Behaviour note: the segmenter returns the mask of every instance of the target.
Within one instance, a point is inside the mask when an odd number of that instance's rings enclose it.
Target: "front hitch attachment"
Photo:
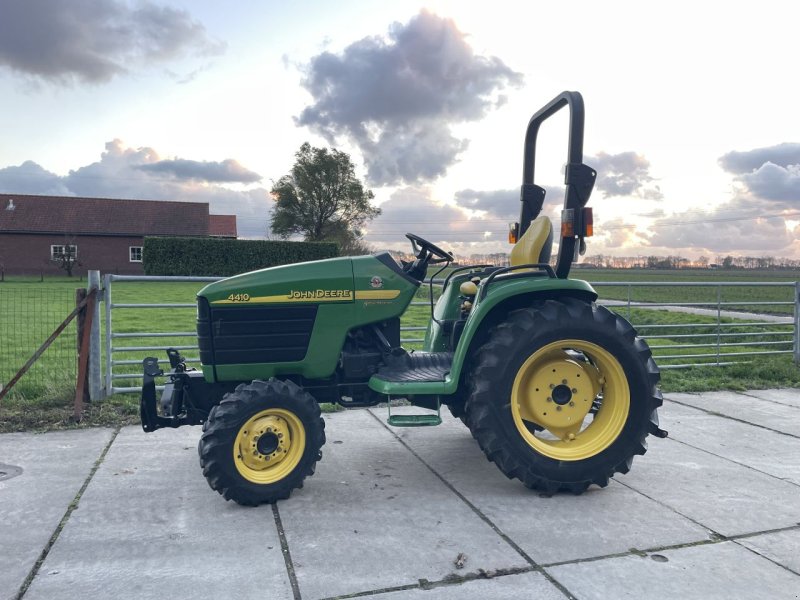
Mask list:
[[[143,430],[149,433],[165,427],[175,428],[194,422],[183,414],[183,402],[184,382],[187,377],[184,359],[175,349],[169,349],[167,353],[172,371],[166,374],[159,366],[158,359],[154,357],[148,357],[143,360],[143,383],[140,404],[140,414]],[[170,382],[165,385],[161,400],[162,412],[165,416],[159,415],[157,407],[155,378],[166,375],[170,378]]]
[[[158,359],[154,357],[148,357],[143,360],[143,383],[140,404],[140,414],[143,430],[146,432],[151,432],[166,425],[160,423],[161,417],[158,416],[156,406],[156,390],[155,377],[164,375],[164,371],[158,367]]]

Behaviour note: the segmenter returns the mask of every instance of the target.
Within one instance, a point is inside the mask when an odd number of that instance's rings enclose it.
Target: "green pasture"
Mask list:
[[[700,303],[699,308],[716,308],[717,299],[722,303],[733,302],[737,304],[722,306],[723,310],[791,315],[793,311],[793,301],[796,293],[791,284],[800,281],[800,271],[786,270],[702,269],[611,269],[573,268],[570,274],[572,278],[586,280],[594,285],[601,298],[610,300],[657,303]],[[670,284],[684,282],[709,284],[700,286],[642,285],[653,282]],[[765,282],[782,282],[788,285],[776,287],[756,285]],[[611,282],[626,282],[641,285],[620,286],[602,285]],[[789,304],[777,305],[756,305],[752,302],[783,302]],[[754,284],[752,285],[716,286],[720,283]],[[449,273],[449,269],[440,274],[441,279]]]
[[[723,306],[723,310],[792,315],[795,291],[791,285],[777,287],[752,285],[722,286],[711,285],[695,286],[640,286],[622,287],[601,285],[605,282],[625,282],[636,283],[655,282],[664,283],[683,282],[715,284],[719,283],[756,284],[766,282],[782,282],[790,284],[800,280],[800,271],[778,271],[731,269],[727,270],[709,269],[686,269],[674,270],[640,269],[573,269],[571,276],[592,282],[602,298],[624,301],[661,303],[672,302],[706,303],[706,308],[715,308],[718,298],[722,303],[733,302],[738,304]],[[750,302],[788,302],[783,305],[755,305]]]
[[[85,281],[54,278],[41,282],[36,278],[29,280],[7,280],[0,285],[0,382],[6,382],[74,307],[75,288],[86,286]],[[73,323],[3,402],[0,408],[0,431],[18,428],[22,422],[28,427],[52,428],[53,413],[63,416],[74,392],[76,331]],[[173,309],[117,308],[112,312],[114,333],[160,332],[190,334],[157,338],[116,338],[114,360],[132,363],[114,366],[113,374],[131,377],[114,380],[115,387],[140,385],[141,360],[150,354],[165,360],[164,347],[194,346],[195,311],[194,307]],[[791,354],[754,359],[745,357],[740,364],[719,368],[700,368],[664,370],[662,387],[669,391],[697,391],[709,389],[739,389],[790,386],[800,386],[800,369],[793,365]],[[697,360],[713,363],[717,350],[713,329],[702,325],[715,322],[716,318],[655,310],[633,309],[629,318],[644,336],[661,335],[666,337],[648,340],[661,366],[691,361],[667,358],[682,353],[715,355]],[[572,275],[596,282],[628,280],[635,281],[794,281],[800,278],[800,273],[725,271],[575,270]],[[194,303],[196,293],[204,283],[114,282],[112,290],[113,303]],[[749,350],[791,350],[791,326],[771,325],[765,330],[782,335],[754,336],[755,329],[744,327],[726,327],[722,341],[741,345],[720,350],[723,362],[741,362],[735,357],[727,357],[723,354]],[[135,422],[138,397],[132,394],[118,394],[108,401],[90,408],[90,417],[102,423]],[[703,302],[702,288],[675,287],[669,288],[638,289],[634,300],[664,301],[663,290],[675,301]],[[744,288],[722,290],[733,301],[790,300],[792,291],[788,288]],[[430,315],[428,306],[412,306],[402,318],[403,326],[426,326]],[[627,299],[627,289],[597,286],[602,298]],[[423,338],[424,331],[403,332],[403,338]],[[428,300],[427,286],[422,286],[416,301]],[[652,325],[692,325],[684,328],[658,329]],[[197,350],[182,350],[187,359],[197,359]],[[780,343],[756,348],[755,343],[768,341]],[[614,308],[628,318],[627,306]],[[104,313],[100,310],[101,330],[105,329]],[[679,348],[691,344],[705,344],[699,348]],[[736,320],[723,318],[721,322],[735,324]],[[151,346],[159,348],[123,350]],[[415,343],[405,345],[412,348],[421,346]]]

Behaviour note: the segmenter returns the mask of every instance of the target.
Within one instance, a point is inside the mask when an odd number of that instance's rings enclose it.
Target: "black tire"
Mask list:
[[[645,439],[649,433],[657,431],[657,408],[663,403],[658,385],[660,374],[647,345],[625,319],[596,304],[573,299],[545,300],[535,306],[514,311],[491,331],[487,341],[478,351],[471,380],[471,393],[467,403],[468,422],[472,433],[489,460],[495,463],[507,477],[520,479],[527,487],[551,494],[562,490],[580,494],[593,483],[604,488],[615,473],[628,473],[634,456],[645,454],[647,446]],[[611,432],[607,448],[579,459],[566,460],[547,456],[533,447],[520,432],[512,414],[511,400],[515,377],[535,359],[534,353],[561,340],[583,340],[591,347],[599,347],[605,356],[611,356],[622,369],[617,379],[624,377],[630,392],[627,412],[618,421],[619,434]],[[548,407],[555,407],[554,398],[547,397]],[[532,423],[521,420],[533,435]],[[526,402],[542,402],[538,393],[535,400]],[[525,388],[530,397],[534,397],[529,388]]]
[[[461,391],[457,395],[450,399],[447,405],[448,409],[452,416],[459,419],[468,427],[469,427],[466,410],[466,402]]]
[[[201,467],[210,487],[218,492],[227,500],[233,500],[242,505],[253,506],[288,498],[294,489],[302,487],[304,479],[314,473],[317,461],[322,457],[321,448],[325,442],[324,421],[321,417],[319,405],[313,397],[292,382],[272,379],[266,381],[256,380],[249,384],[240,384],[235,391],[227,394],[220,403],[211,410],[198,446]],[[262,418],[284,415],[288,424],[294,424],[286,438],[291,438],[296,442],[302,438],[302,444],[293,450],[283,449],[288,459],[281,456],[282,445],[277,447],[271,457],[280,456],[277,460],[291,460],[285,467],[296,461],[296,465],[273,481],[259,483],[253,475],[248,478],[245,474],[259,474],[240,462],[243,456],[234,454],[240,432],[248,434],[243,427],[259,415],[270,412]],[[264,469],[275,467],[277,461],[271,465],[263,461]],[[261,461],[268,460],[265,455],[256,455],[261,457]],[[302,437],[298,433],[302,426]],[[259,442],[257,436],[253,443]]]

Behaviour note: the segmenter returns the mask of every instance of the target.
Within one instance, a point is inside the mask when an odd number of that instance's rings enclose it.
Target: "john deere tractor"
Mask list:
[[[347,407],[370,407],[398,397],[426,410],[423,414],[388,414],[391,426],[438,426],[442,404],[463,421],[485,454],[507,476],[546,493],[565,491],[580,493],[593,483],[604,487],[616,472],[627,473],[635,455],[645,454],[647,434],[666,435],[658,426],[659,372],[648,347],[624,318],[594,303],[598,295],[587,282],[568,278],[572,261],[585,250],[585,238],[592,235],[592,212],[587,206],[597,172],[583,163],[584,102],[578,92],[564,92],[532,116],[525,137],[520,219],[510,227],[510,267],[465,266],[449,269],[437,302],[433,305],[422,351],[408,351],[400,345],[400,319],[426,279],[430,265],[450,267],[454,255],[419,236],[408,233],[415,259],[400,263],[387,253],[325,260],[264,269],[231,277],[206,286],[197,294],[197,331],[202,369],[189,369],[177,351],[168,351],[171,369],[164,374],[155,358],[145,358],[141,413],[143,430],[203,424],[199,446],[200,464],[211,488],[242,505],[255,505],[287,498],[314,470],[326,438],[319,403],[334,403]],[[542,122],[564,107],[569,107],[569,141],[557,260],[550,264],[553,229],[547,216],[540,216],[546,191],[533,182],[537,135]],[[167,377],[161,397],[157,398],[156,377]]]

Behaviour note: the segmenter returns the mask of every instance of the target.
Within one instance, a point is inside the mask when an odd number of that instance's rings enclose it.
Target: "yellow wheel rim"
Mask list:
[[[290,411],[278,408],[271,408],[259,412],[247,420],[238,430],[233,449],[234,463],[239,474],[250,482],[261,484],[269,484],[279,481],[291,473],[301,460],[306,444],[306,436],[304,427],[300,419]]]
[[[515,425],[524,440],[536,451],[548,457],[563,461],[578,461],[597,455],[611,445],[621,433],[630,411],[630,390],[624,371],[616,358],[605,349],[593,343],[581,340],[567,339],[548,344],[535,352],[521,366],[514,380],[511,395],[511,409]],[[599,405],[593,417],[590,413],[596,400]]]

